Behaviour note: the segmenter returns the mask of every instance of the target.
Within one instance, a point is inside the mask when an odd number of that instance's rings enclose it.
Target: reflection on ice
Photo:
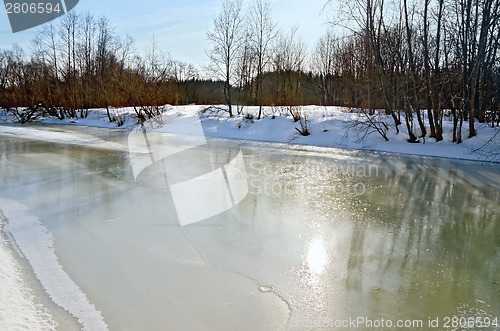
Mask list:
[[[310,242],[308,246],[307,261],[308,266],[311,271],[319,275],[325,268],[327,262],[327,258],[326,251],[323,240],[320,238],[315,238]]]

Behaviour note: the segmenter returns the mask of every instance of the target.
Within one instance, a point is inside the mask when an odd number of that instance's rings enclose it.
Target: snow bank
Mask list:
[[[31,129],[22,127],[18,127],[0,126],[0,133],[7,133],[24,136],[34,137],[46,140],[51,140],[63,142],[78,143],[82,144],[92,142],[92,140],[85,139],[80,137],[65,133],[48,131],[35,129]]]
[[[78,132],[70,133],[65,132],[53,131],[53,128],[30,128],[18,126],[0,126],[0,135],[12,135],[17,137],[33,139],[49,142],[61,143],[69,145],[82,146],[91,146],[96,149],[117,150],[125,150],[128,147],[116,142],[110,142],[91,135]],[[102,126],[106,128],[106,122],[101,121]]]
[[[14,254],[4,236],[0,236],[0,259],[1,263],[0,274],[0,330],[56,330],[57,324],[49,313],[47,309],[40,304],[36,302],[34,295],[23,279],[20,267],[16,259],[13,255]],[[0,217],[0,229],[5,225]]]
[[[54,303],[65,309],[72,315],[77,318],[84,330],[107,330],[107,327],[101,315],[87,299],[85,295],[64,271],[60,265],[54,252],[52,236],[36,217],[28,213],[27,207],[13,200],[0,198],[0,209],[8,221],[5,231],[11,235],[22,253],[29,262],[42,285]],[[37,327],[31,328],[31,324],[40,323],[41,329],[45,329],[43,323],[50,327],[49,321],[44,321],[44,315],[40,316],[29,297],[25,299],[20,297],[22,292],[28,291],[27,287],[19,282],[19,275],[5,277],[8,282],[14,283],[14,292],[20,292],[17,297],[13,297],[5,303],[21,308],[19,312],[8,314],[8,323],[17,323],[23,311],[27,313],[25,322],[28,329],[37,329]],[[5,263],[6,267],[12,270],[6,270],[6,275],[13,274],[14,266]],[[4,290],[4,285],[2,281],[0,289]],[[2,256],[2,269],[4,268],[4,261]],[[2,305],[6,296],[2,295]],[[5,251],[2,246],[1,252],[5,255]],[[11,328],[0,328],[5,331]],[[4,270],[0,274],[4,276]]]
[[[500,151],[500,134],[494,136],[500,129],[488,127],[488,125],[476,123],[477,136],[471,139],[463,137],[463,144],[456,144],[451,142],[452,122],[445,120],[443,124],[444,140],[438,143],[432,138],[420,139],[421,143],[411,144],[407,142],[408,135],[403,124],[399,128],[401,133],[397,134],[392,124],[392,119],[386,117],[386,121],[390,128],[387,133],[389,141],[385,141],[378,133],[374,132],[363,139],[364,131],[353,125],[359,114],[348,112],[343,108],[335,107],[306,106],[302,111],[307,117],[310,136],[301,136],[296,129],[301,129],[300,122],[294,122],[290,114],[282,113],[273,119],[270,107],[265,109],[267,116],[260,120],[249,120],[241,116],[230,118],[217,119],[213,116],[208,116],[204,120],[207,135],[218,137],[286,143],[292,144],[365,150],[426,156],[442,157],[473,160],[487,160],[492,156],[477,150],[487,143],[491,138],[492,140],[486,149]],[[247,107],[243,112],[252,114],[256,118],[258,107]],[[194,116],[187,111],[185,116]]]
[[[464,123],[462,144],[451,143],[452,121],[446,117],[443,123],[444,140],[438,143],[432,138],[420,139],[421,143],[411,144],[407,142],[408,136],[405,125],[399,126],[401,133],[397,134],[391,118],[385,117],[385,121],[390,126],[387,135],[390,141],[385,141],[378,133],[372,133],[363,139],[363,131],[352,125],[359,115],[341,107],[303,106],[301,111],[306,115],[310,134],[309,136],[301,136],[295,128],[301,129],[299,122],[294,122],[291,115],[283,108],[277,107],[263,107],[264,117],[257,121],[258,107],[234,107],[235,113],[238,108],[243,112],[230,118],[222,106],[213,107],[204,112],[209,106],[195,105],[186,106],[166,106],[165,111],[173,115],[168,123],[163,124],[181,132],[186,128],[195,124],[200,116],[206,136],[212,137],[314,146],[367,150],[416,155],[487,161],[493,160],[491,152],[500,152],[500,138],[499,129],[485,124],[476,123],[477,136],[471,139],[466,138],[467,123]],[[43,119],[42,123],[54,123],[131,130],[138,121],[133,108],[112,109],[112,115],[121,121],[109,122],[105,109],[92,109],[87,118],[81,119],[66,119],[62,121],[55,118]],[[78,142],[74,137],[59,137],[51,133],[50,138],[56,140]],[[43,135],[36,132],[17,131],[18,134]],[[0,132],[13,132],[13,128],[6,129],[0,126]],[[4,115],[3,120],[13,120],[8,118]],[[495,161],[500,161],[498,154]]]

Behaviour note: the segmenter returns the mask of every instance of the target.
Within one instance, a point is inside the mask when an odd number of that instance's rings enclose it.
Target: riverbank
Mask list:
[[[30,329],[47,330],[55,330],[57,325],[48,311],[48,309],[40,304],[30,287],[26,283],[23,277],[22,269],[14,254],[15,254],[3,232],[4,222],[0,216],[0,259],[1,263],[0,274],[0,280],[2,285],[0,287],[0,314],[0,328],[3,330],[11,330],[29,327]]]
[[[461,144],[452,143],[452,119],[445,117],[443,121],[444,141],[438,142],[431,138],[419,138],[420,143],[412,144],[407,142],[408,136],[404,125],[400,125],[398,135],[390,117],[381,114],[378,119],[388,124],[387,141],[373,129],[363,124],[363,115],[345,108],[337,107],[306,106],[299,109],[302,114],[303,121],[295,121],[287,109],[278,107],[264,107],[263,112],[265,116],[257,121],[258,107],[234,108],[233,112],[242,111],[230,118],[223,106],[215,107],[196,105],[188,106],[166,106],[164,113],[168,118],[166,125],[180,132],[193,126],[201,120],[205,135],[211,137],[279,143],[341,148],[359,150],[366,150],[415,155],[486,161],[500,161],[500,139],[499,128],[493,128],[487,124],[476,123],[477,137],[467,138],[465,126]],[[77,125],[115,129],[124,129],[129,130],[137,124],[137,117],[133,108],[111,109],[111,115],[116,121],[110,123],[105,109],[92,109],[87,118],[69,118],[62,120],[55,118],[44,118],[37,120],[42,123]],[[0,121],[14,122],[16,118],[1,111]],[[305,136],[299,133],[306,127],[310,135]],[[15,129],[10,128],[10,133],[16,134]],[[19,134],[25,134],[20,128]]]
[[[75,318],[74,318],[62,308],[56,305],[45,291],[34,273],[29,261],[22,257],[19,248],[11,246],[14,245],[5,234],[4,229],[6,223],[0,206],[0,259],[1,263],[0,274],[0,330],[19,330],[23,329],[38,330],[79,330],[80,326]]]

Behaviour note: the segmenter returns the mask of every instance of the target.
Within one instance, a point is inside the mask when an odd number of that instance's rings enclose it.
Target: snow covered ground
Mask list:
[[[57,325],[45,307],[36,301],[32,289],[28,286],[23,278],[20,265],[14,255],[16,253],[9,248],[9,243],[3,235],[0,235],[0,259],[1,263],[0,272],[0,330],[19,330],[23,329],[40,330],[55,330]],[[0,229],[5,225],[0,217]]]
[[[166,125],[178,132],[188,131],[201,118],[206,135],[212,137],[273,142],[280,143],[368,150],[416,155],[487,161],[499,161],[499,156],[492,156],[491,152],[500,152],[500,138],[499,129],[486,124],[476,123],[477,136],[471,139],[467,138],[468,123],[464,123],[462,144],[451,143],[452,127],[451,119],[445,117],[443,122],[444,140],[438,143],[432,138],[420,139],[421,143],[412,145],[406,141],[408,137],[405,125],[398,126],[401,132],[397,135],[391,119],[386,117],[385,122],[390,126],[387,134],[389,141],[385,141],[376,131],[365,137],[361,126],[352,126],[359,115],[344,108],[336,107],[306,106],[301,109],[307,117],[310,136],[301,136],[296,129],[301,129],[300,123],[293,121],[292,117],[286,110],[279,107],[264,107],[264,118],[257,121],[258,107],[244,107],[240,113],[230,118],[226,112],[217,110],[225,106],[213,107],[209,111],[202,112],[208,106],[190,105],[188,106],[166,106]],[[131,129],[138,121],[132,108],[112,109],[112,115],[124,122],[123,126],[118,127],[117,122],[110,123],[104,109],[91,110],[89,117],[84,119],[66,119],[62,121],[55,118],[41,119],[42,123],[81,125],[98,127]],[[10,128],[0,127],[0,131],[9,131],[14,134],[41,136],[50,139],[58,140],[57,133],[51,134],[27,131],[21,128]],[[65,136],[63,140],[67,142],[82,139],[81,138]],[[0,120],[9,121],[14,120],[1,112]]]
[[[27,208],[18,202],[0,197],[0,211],[10,221],[5,227],[6,232],[10,234],[20,248],[21,254],[29,261],[42,285],[50,296],[54,303],[61,307],[65,307],[71,315],[78,319],[84,330],[108,330],[99,312],[88,302],[86,297],[65,272],[60,265],[54,252],[52,236],[36,217],[28,213]],[[24,327],[34,330],[55,329],[55,324],[45,306],[33,304],[35,299],[29,288],[24,284],[20,273],[16,271],[16,260],[9,256],[10,251],[5,248],[6,243],[0,243],[0,255],[3,267],[3,261],[9,262],[10,269],[0,273],[1,284],[0,291],[9,293],[2,293],[0,303],[0,311],[5,317],[6,328],[1,327],[4,318],[0,318],[0,330],[12,330]],[[4,281],[11,284],[6,287]]]

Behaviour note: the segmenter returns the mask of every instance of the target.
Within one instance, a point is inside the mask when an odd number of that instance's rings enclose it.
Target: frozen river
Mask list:
[[[458,320],[500,324],[500,166],[463,161],[317,148],[292,148],[274,144],[209,140],[208,146],[212,160],[242,153],[249,194],[234,208],[186,226],[179,226],[179,212],[171,191],[142,183],[135,178],[128,149],[128,132],[84,127],[39,125],[4,127],[0,132],[0,212],[6,224],[4,233],[30,263],[23,275],[39,297],[43,286],[55,302],[71,312],[86,329],[135,330],[266,330],[332,327],[347,329],[356,320],[356,329],[400,323],[421,323],[424,330],[437,321],[441,329]],[[178,165],[185,171],[199,168],[205,153],[184,153]],[[60,310],[45,302],[55,320],[77,328]],[[205,203],[193,201],[191,209],[203,213]],[[171,143],[179,146],[186,138],[177,136]],[[42,284],[32,279],[35,273]]]

